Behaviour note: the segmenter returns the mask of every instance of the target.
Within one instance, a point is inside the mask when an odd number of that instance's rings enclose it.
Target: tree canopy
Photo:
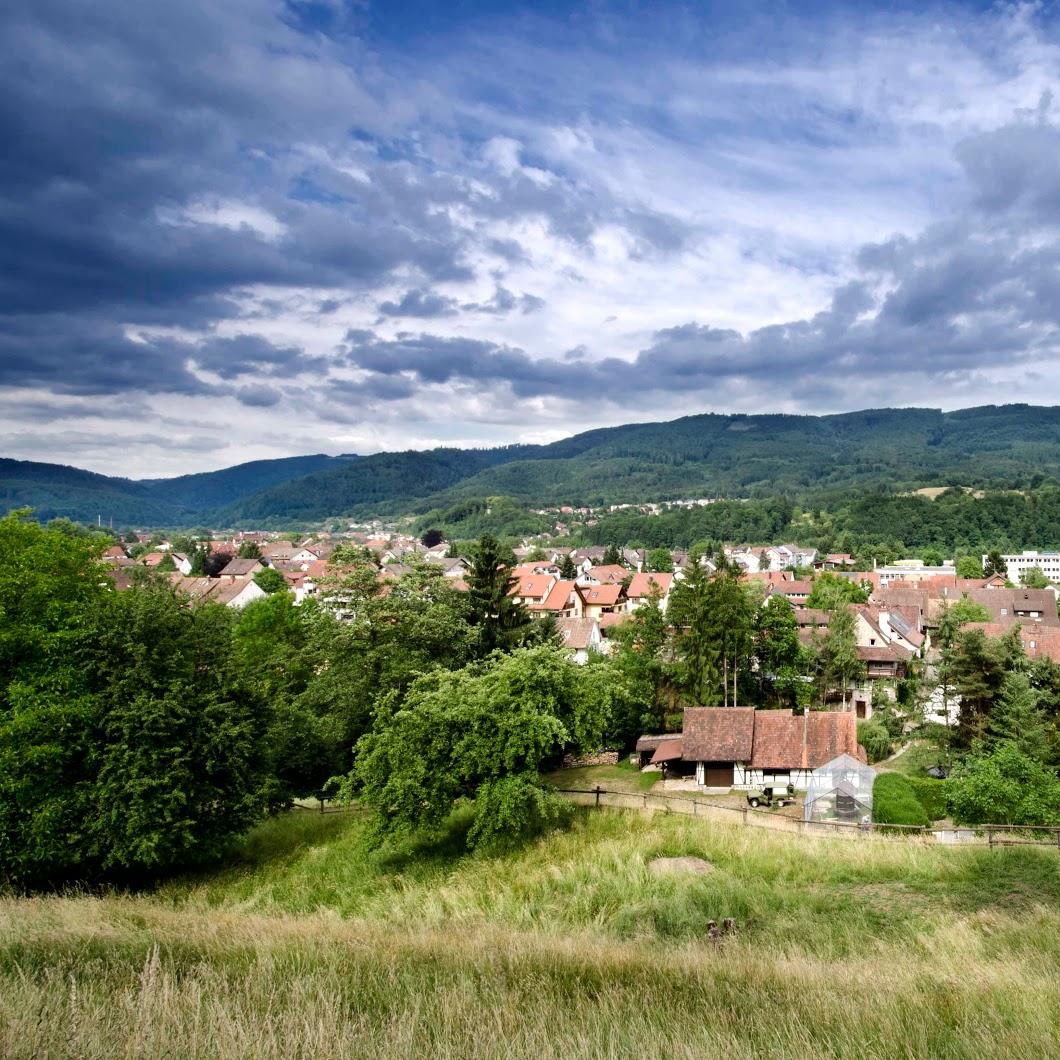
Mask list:
[[[598,747],[608,723],[612,693],[604,672],[595,667],[578,667],[546,647],[520,649],[453,672],[440,670],[415,680],[404,697],[393,695],[379,710],[374,727],[358,744],[356,767],[344,790],[375,810],[385,835],[438,831],[459,800],[471,800],[475,819],[468,837],[471,846],[490,845],[522,836],[555,820],[562,805],[541,785],[540,770],[544,762],[566,749],[580,750]]]

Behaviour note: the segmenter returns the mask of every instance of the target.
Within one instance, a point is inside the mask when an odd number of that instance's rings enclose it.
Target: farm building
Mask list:
[[[804,819],[808,821],[855,823],[872,814],[872,795],[876,772],[871,766],[848,754],[842,754],[814,770],[811,774],[804,801]]]
[[[685,709],[681,737],[669,737],[652,747],[652,763],[666,762],[672,772],[694,774],[699,787],[729,790],[791,785],[803,791],[809,786],[812,771],[845,753],[856,760],[865,759],[865,752],[857,743],[855,714],[851,711],[811,711],[795,716],[791,710],[759,710],[749,707],[697,707]]]

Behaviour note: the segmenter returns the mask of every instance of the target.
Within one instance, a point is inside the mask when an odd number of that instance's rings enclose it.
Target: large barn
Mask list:
[[[657,763],[680,761],[689,772],[694,767],[696,782],[700,787],[722,789],[793,785],[797,789],[806,790],[812,771],[844,753],[866,762],[865,750],[857,744],[856,717],[852,711],[810,711],[795,716],[791,710],[758,710],[748,707],[698,707],[685,709],[682,734],[661,742],[652,760]]]

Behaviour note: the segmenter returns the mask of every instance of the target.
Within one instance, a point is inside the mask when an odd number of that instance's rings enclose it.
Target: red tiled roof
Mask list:
[[[808,711],[802,716],[794,716],[791,710],[755,710],[751,708],[687,708],[684,715],[683,754],[684,760],[749,762],[752,768],[769,769],[814,769],[843,753],[860,757],[856,734],[856,716],[853,711]]]
[[[595,620],[582,618],[568,617],[557,619],[556,624],[565,647],[577,650],[588,648],[592,642],[593,629],[596,624]]]
[[[642,572],[633,575],[627,590],[627,596],[635,599],[646,598],[650,595],[652,585],[656,586],[662,596],[666,596],[670,589],[674,578],[673,573],[652,573]]]
[[[621,583],[631,572],[620,564],[610,564],[608,565],[594,565],[587,571],[587,576],[603,584]]]
[[[571,580],[558,580],[552,587],[547,596],[532,605],[531,610],[561,611],[570,606],[571,596],[575,588],[575,582]]]
[[[577,590],[586,605],[596,605],[611,606],[617,603],[622,594],[622,586],[617,584],[578,586]]]
[[[751,764],[753,768],[773,769],[778,768],[800,768],[803,762],[804,717],[793,717],[791,710],[764,710],[755,712]]]
[[[524,599],[541,600],[547,596],[555,580],[553,575],[533,575],[517,579],[511,590],[511,595]]]
[[[511,575],[520,579],[531,576],[539,575],[543,573],[555,572],[557,569],[556,565],[546,561],[541,561],[537,562],[526,562],[518,564],[511,568]],[[454,559],[452,563],[458,563],[458,559]]]
[[[684,710],[682,741],[686,759],[697,761],[748,761],[752,752],[755,720],[755,709],[747,707],[692,707]]]
[[[811,581],[803,580],[790,580],[792,581],[773,582],[773,593],[789,597],[799,596],[804,597],[809,596],[813,589],[813,585]]]
[[[679,737],[662,742],[654,752],[651,760],[651,764],[659,764],[664,762],[683,759],[683,740]]]
[[[815,769],[841,754],[848,754],[859,758],[859,747],[857,741],[857,720],[854,711],[807,711],[805,715],[806,727],[806,753],[804,761],[804,768]]]

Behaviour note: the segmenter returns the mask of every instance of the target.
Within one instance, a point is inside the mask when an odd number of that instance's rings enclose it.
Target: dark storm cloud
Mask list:
[[[385,301],[377,307],[383,317],[433,319],[459,316],[461,312],[503,316],[513,312],[530,313],[542,308],[546,304],[542,298],[529,294],[517,295],[499,284],[489,300],[482,302],[460,302],[456,299],[423,289],[410,289],[397,301]]]
[[[486,302],[475,302],[465,303],[462,307],[465,311],[491,314],[501,316],[516,311],[526,314],[543,308],[545,304],[544,300],[536,296],[529,294],[516,295],[505,287],[498,285],[495,289],[493,296]]]
[[[457,299],[440,295],[421,289],[408,290],[398,301],[385,301],[378,306],[379,311],[383,316],[398,317],[433,318],[455,316],[459,314],[459,304]]]
[[[257,373],[274,377],[290,377],[305,371],[323,371],[327,365],[327,359],[307,356],[300,347],[275,345],[259,335],[243,334],[228,338],[212,338],[183,348],[184,356],[189,356],[199,368],[216,373],[221,378],[227,380]]]
[[[248,407],[257,408],[265,408],[277,406],[282,399],[283,395],[277,388],[261,384],[251,384],[235,389],[234,395],[240,403]]]
[[[156,383],[149,388],[197,390],[179,361],[173,365],[125,356],[119,324],[148,324],[200,328],[237,313],[232,296],[248,286],[370,288],[400,265],[435,280],[468,279],[462,237],[424,201],[394,224],[396,208],[413,200],[414,173],[398,162],[378,163],[378,178],[355,195],[315,197],[312,180],[287,193],[292,142],[346,143],[350,124],[379,128],[384,110],[352,68],[329,57],[320,40],[300,36],[276,18],[277,6],[262,0],[204,3],[79,4],[43,1],[5,6],[0,17],[0,283],[0,346],[4,351],[3,381],[10,385],[29,380],[65,390],[84,392],[140,386],[145,371]],[[204,350],[211,369],[229,379],[249,364],[237,342]],[[223,216],[228,202],[247,203],[264,212],[266,228]],[[17,347],[34,332],[44,333],[46,350]]]
[[[168,393],[203,396],[233,393],[231,382],[247,375],[261,380],[290,377],[304,371],[319,371],[327,362],[307,355],[299,347],[277,346],[258,335],[247,334],[226,338],[211,337],[200,341],[183,341],[168,337],[152,337],[133,341],[120,328],[88,318],[53,315],[10,318],[0,321],[0,387],[42,387],[59,394],[98,396],[127,392]],[[133,407],[125,400],[118,404],[107,404],[113,415],[131,414]],[[198,376],[196,369],[214,373],[223,381],[216,384]],[[247,404],[262,404],[258,401],[240,399]],[[237,393],[252,395],[253,391],[244,390]]]

